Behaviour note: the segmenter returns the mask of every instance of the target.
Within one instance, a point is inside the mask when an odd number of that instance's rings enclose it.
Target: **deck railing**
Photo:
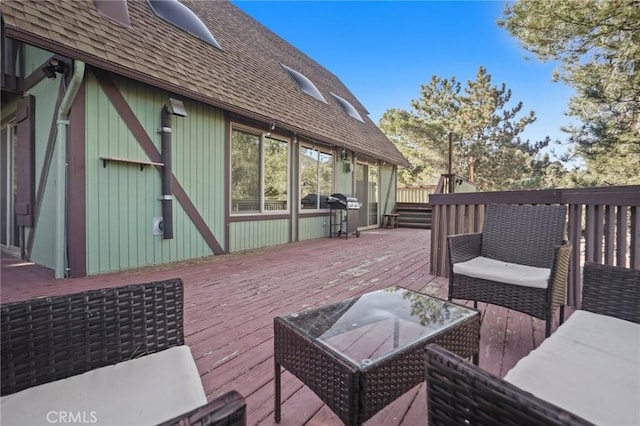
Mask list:
[[[573,306],[580,307],[581,281],[581,270],[585,261],[622,266],[640,269],[640,186],[631,186],[523,191],[441,194],[431,194],[430,201],[433,211],[431,242],[431,274],[445,277],[449,275],[448,257],[446,241],[448,235],[473,232],[481,232],[484,219],[484,212],[486,204],[559,204],[568,206],[568,215],[567,238],[573,245],[569,280],[568,303]]]
[[[436,185],[419,185],[415,186],[397,187],[396,191],[396,202],[401,203],[429,203],[429,195],[434,193]]]

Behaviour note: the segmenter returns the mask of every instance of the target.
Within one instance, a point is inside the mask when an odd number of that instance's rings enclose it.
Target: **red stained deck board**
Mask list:
[[[2,255],[1,296],[3,303],[37,297],[179,277],[185,282],[185,341],[192,349],[208,398],[212,399],[228,390],[236,389],[247,399],[248,425],[273,425],[273,317],[324,305],[368,292],[396,285],[443,298],[447,297],[448,279],[431,276],[429,272],[429,230],[397,228],[363,231],[360,238],[338,239],[321,239],[161,266],[67,280],[54,280],[52,271],[35,265],[22,265],[23,261]],[[496,306],[481,304],[482,317],[480,366],[495,374],[500,374],[505,358],[509,365],[542,341],[545,323]],[[338,418],[299,380],[284,369],[282,377],[282,425],[340,425]],[[424,385],[420,385],[388,406],[365,424],[372,426],[426,424],[426,399]],[[516,343],[512,335],[505,346],[507,324],[526,337]],[[471,307],[471,302],[459,301]]]
[[[406,416],[411,406],[419,395],[419,390],[422,385],[418,385],[397,399],[391,404],[384,408],[370,419],[366,424],[392,425],[395,424],[418,425],[422,425],[426,424],[426,416],[422,420],[418,419],[413,419],[416,423],[407,423]],[[426,405],[426,395],[422,403]]]
[[[518,360],[527,355],[531,350],[533,346],[533,337],[532,318],[525,314],[513,311],[508,311],[507,325],[504,342],[505,346],[501,369],[500,376],[504,376],[510,369],[514,367]]]
[[[481,344],[479,361],[479,365],[485,370],[500,377],[501,373],[505,348],[506,330],[509,310],[505,308],[483,303],[479,303],[479,308],[482,312],[481,337]]]
[[[408,409],[405,414],[402,420],[402,424],[409,425],[422,425],[427,423],[426,389],[426,385],[424,384],[417,387],[418,391],[416,395]]]

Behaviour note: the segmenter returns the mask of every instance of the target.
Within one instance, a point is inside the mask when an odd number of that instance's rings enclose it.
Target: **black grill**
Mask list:
[[[358,202],[357,198],[347,195],[338,193],[334,193],[329,196],[327,202],[332,210],[336,210],[340,209],[345,210],[359,210],[360,206]]]
[[[330,210],[330,237],[337,236],[343,236],[347,239],[349,234],[355,234],[358,238],[360,234],[358,230],[359,210],[361,206],[356,197],[339,193],[334,193],[329,196],[327,200]]]

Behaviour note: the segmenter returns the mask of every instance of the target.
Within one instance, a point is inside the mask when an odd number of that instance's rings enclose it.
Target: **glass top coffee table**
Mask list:
[[[394,287],[368,293],[333,304],[274,319],[275,399],[274,421],[279,422],[281,417],[281,367],[286,368],[319,396],[346,425],[361,424],[410,389],[425,380],[425,346],[430,343],[437,343],[464,358],[472,357],[477,365],[480,334],[479,311],[399,287]]]

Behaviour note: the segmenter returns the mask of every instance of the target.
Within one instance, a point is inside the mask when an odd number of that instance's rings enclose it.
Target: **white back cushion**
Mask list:
[[[627,321],[583,311],[576,311],[555,333],[527,356],[519,361],[505,376],[506,380],[540,398],[565,409],[595,424],[610,425],[640,425],[640,325]]]
[[[38,386],[0,398],[1,425],[45,425],[71,423],[83,423],[97,425],[155,425],[202,406],[207,402],[198,371],[189,349],[186,345],[171,348],[163,351]],[[69,421],[72,416],[75,422]]]
[[[503,283],[544,289],[548,287],[548,282],[550,275],[550,269],[546,268],[541,268],[524,265],[515,264],[479,256],[468,261],[453,264],[453,273],[464,275],[471,277],[499,282]]]

